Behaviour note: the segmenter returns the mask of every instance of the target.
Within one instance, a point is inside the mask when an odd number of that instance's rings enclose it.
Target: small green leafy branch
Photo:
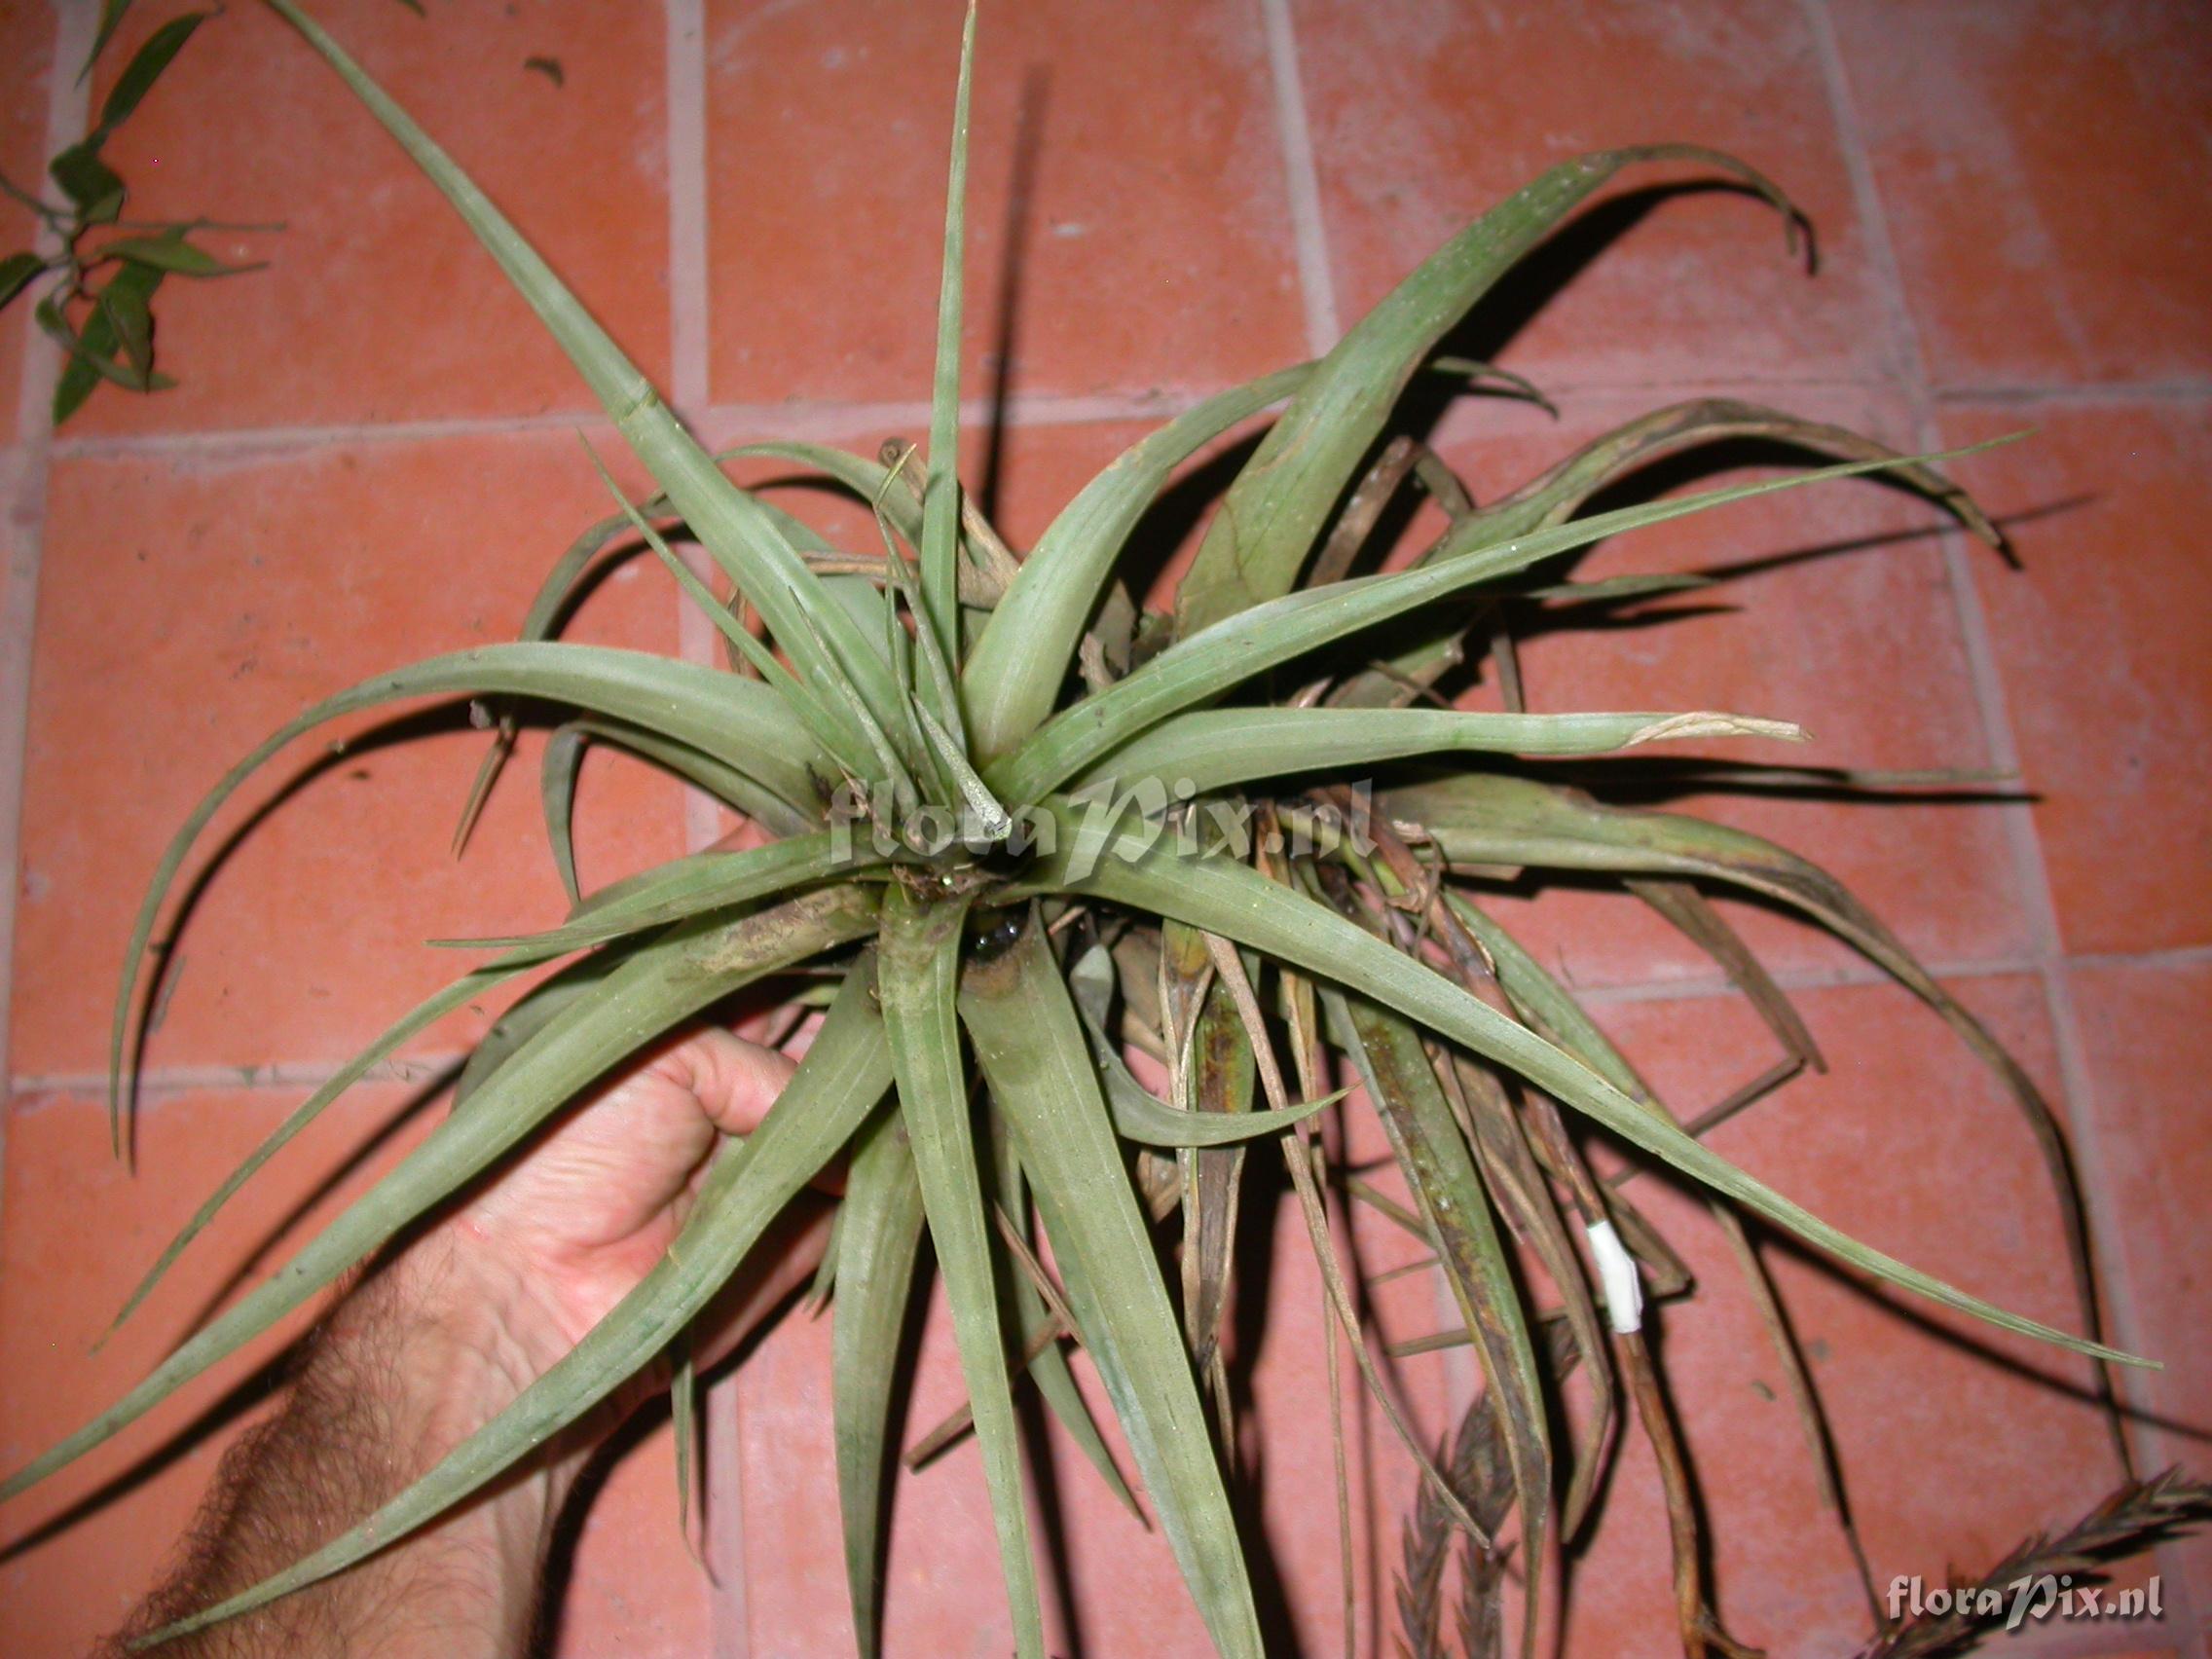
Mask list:
[[[53,423],[67,422],[102,382],[144,394],[168,388],[176,383],[155,367],[154,295],[170,276],[203,280],[257,270],[262,263],[229,264],[190,240],[198,231],[270,232],[282,226],[228,224],[203,218],[180,221],[135,221],[122,217],[129,187],[102,154],[106,142],[131,114],[210,13],[191,13],[161,25],[134,54],[104,98],[97,123],[86,136],[54,156],[48,175],[66,201],[64,206],[1,176],[0,190],[39,220],[50,251],[27,249],[0,257],[0,309],[53,276],[33,304],[37,324],[67,355],[53,395]],[[103,11],[93,56],[106,45],[128,5],[109,0]]]

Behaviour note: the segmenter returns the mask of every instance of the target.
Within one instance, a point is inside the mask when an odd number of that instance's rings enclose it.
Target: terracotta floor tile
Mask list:
[[[1765,1251],[1825,1404],[1876,1578],[1983,1571],[2025,1533],[2082,1514],[2120,1478],[2103,1426],[2092,1408],[2040,1379],[2079,1384],[2086,1367],[2061,1354],[1936,1313],[1915,1299],[1872,1299],[1793,1248]],[[1888,987],[1809,992],[1801,1005],[1835,1066],[1828,1077],[1805,1080],[1712,1134],[1714,1148],[1854,1235],[2012,1309],[2063,1326],[2076,1326],[2069,1276],[2050,1237],[2057,1214],[2041,1160],[2012,1107],[1972,1059]],[[1709,1505],[1723,1612],[1734,1634],[1782,1657],[1852,1651],[1870,1625],[1847,1554],[1823,1508],[1786,1385],[1727,1248],[1694,1201],[1648,1176],[1630,1191],[1687,1258],[1701,1287],[1692,1302],[1663,1309],[1657,1326],[1686,1442]],[[1640,1440],[1625,1450],[1607,1506],[1573,1583],[1567,1651],[1637,1654],[1671,1652],[1665,1517],[1651,1494],[1648,1456]],[[1663,1094],[1684,1111],[1725,1090],[1761,1041],[1747,1010],[1735,1002],[1609,1008],[1603,1019]],[[2025,978],[1964,980],[1954,987],[2041,1078],[2055,1071],[2039,982]]]
[[[679,1518],[673,1434],[664,1410],[654,1407],[653,1427],[640,1438],[634,1426],[619,1436],[620,1454],[583,1511],[552,1643],[553,1659],[597,1659],[615,1653],[626,1659],[693,1659],[712,1651],[714,1585],[685,1549]]]
[[[2205,1037],[2203,1014],[2212,993],[2212,969],[2200,963],[2174,967],[2076,967],[2070,977],[2093,1095],[2101,1155],[2111,1191],[2110,1214],[2120,1234],[2142,1343],[2168,1370],[2142,1381],[2142,1398],[2180,1426],[2165,1431],[2165,1456],[2197,1470],[2206,1463],[2202,1436],[2212,1432],[2212,1306],[2206,1280],[2212,1245],[2200,1197],[2212,1180],[2212,1139],[2202,1080],[2212,1050]],[[2199,1615],[2212,1604],[2212,1542],[2200,1536],[2181,1542],[2166,1559],[2183,1564]]]
[[[2203,513],[2212,508],[2212,406],[2185,403],[2064,408],[1960,410],[1945,416],[1945,433],[1966,440],[2035,424],[2033,436],[1977,463],[1994,508],[2021,515],[2015,537],[2024,573],[1976,561],[1976,571],[2028,785],[2042,796],[2035,814],[2066,944],[2074,950],[2139,950],[2212,941],[2212,788],[2201,759],[2212,737],[2212,661],[2203,649],[2203,618],[2212,612],[2212,578],[2198,553]]]
[[[21,3],[0,7],[0,173],[25,190],[45,186],[43,149],[46,137],[49,77],[55,24],[54,12],[44,5]],[[0,443],[12,442],[18,432],[18,389],[22,353],[32,326],[28,299],[20,295],[0,316]],[[38,221],[13,201],[0,201],[0,257],[31,246]]]
[[[1496,355],[1537,378],[1634,385],[1701,381],[1716,374],[1761,379],[1869,378],[1895,369],[1814,43],[1799,11],[1728,0],[1688,13],[1599,0],[1549,8],[1469,8],[1434,3],[1375,7],[1345,0],[1304,0],[1294,9],[1340,312],[1347,324],[1466,223],[1557,162],[1592,148],[1680,140],[1725,149],[1766,171],[1815,218],[1825,269],[1817,281],[1784,254],[1774,215],[1748,197],[1694,195],[1685,200],[1597,209],[1490,303],[1470,335],[1477,355]],[[1693,176],[1693,168],[1641,169],[1615,188],[1634,191]]]
[[[1165,411],[1150,418],[1028,424],[1008,427],[995,442],[981,426],[962,430],[962,474],[967,485],[1011,545],[1025,554],[1083,488],[1121,454],[1172,417]],[[1118,571],[1141,585],[1154,608],[1170,608],[1175,586],[1219,496],[1248,450],[1241,431],[1210,447],[1185,468],[1133,533]],[[840,492],[826,492],[798,480],[800,469],[777,462],[732,462],[732,474],[751,486],[772,488],[775,503],[812,524],[840,547],[880,553],[880,535],[865,506]],[[925,434],[910,428],[896,431],[866,420],[816,441],[872,457],[883,439],[896,436],[918,442]],[[717,449],[779,435],[772,421],[758,425],[749,420],[743,426],[724,420],[708,423]]]
[[[1127,447],[1172,417],[1165,409],[1156,418],[1014,425],[996,436],[980,424],[963,426],[959,464],[967,489],[1015,549],[1026,551],[1087,482]],[[809,480],[804,468],[778,461],[741,460],[728,463],[731,475],[751,487],[770,489],[776,504],[812,524],[843,547],[881,554],[881,536],[866,506],[844,493]],[[807,440],[873,459],[887,438],[925,442],[927,429],[904,424],[886,424],[875,412],[857,411],[852,424],[808,422]],[[704,423],[705,440],[719,450],[789,436],[772,416],[733,421],[726,412]]]
[[[1259,11],[1243,0],[1119,5],[1057,0],[986,14],[978,30],[968,221],[967,369],[971,392],[987,390],[1002,353],[1012,389],[1030,394],[1217,386],[1249,378],[1305,354],[1282,167]],[[708,6],[710,240],[713,256],[713,393],[721,402],[792,399],[927,400],[931,376],[947,148],[958,39],[956,18],[934,10],[843,3],[798,9],[721,0]]]
[[[103,1070],[108,1003],[135,906],[166,840],[221,771],[314,699],[386,668],[457,646],[510,638],[544,571],[578,528],[605,512],[605,495],[570,434],[549,432],[214,459],[191,456],[69,461],[54,469],[32,701],[14,1034],[18,1076]],[[182,970],[149,1057],[158,1066],[341,1059],[459,969],[462,958],[420,948],[425,939],[547,924],[564,908],[540,824],[533,750],[517,756],[461,864],[445,850],[486,739],[458,725],[414,744],[364,750],[317,777],[248,833],[212,882],[181,940]],[[594,886],[681,851],[679,791],[657,774],[595,760],[581,792],[582,878]],[[672,651],[677,599],[663,573],[635,561],[614,570],[584,602],[572,638]],[[273,767],[257,803],[309,763],[298,751]]]
[[[850,1641],[830,1424],[831,1313],[817,1321],[792,1318],[737,1373],[751,1652],[781,1657],[841,1651]],[[1339,1651],[1338,1552],[1317,1294],[1302,1225],[1287,1201],[1276,1214],[1272,1291],[1278,1311],[1253,1371],[1253,1426],[1242,1456],[1261,1497],[1259,1530],[1273,1569],[1255,1583],[1267,1628],[1296,1633],[1294,1651]],[[1069,1608],[1085,1651],[1184,1653],[1204,1649],[1204,1632],[1159,1530],[1142,1531],[1055,1426],[1047,1428],[1051,1489],[1064,1529],[1058,1550],[1039,1522],[1040,1569],[1051,1650],[1070,1651]],[[1009,1634],[979,1457],[971,1437],[918,1474],[902,1475],[894,1495],[884,1650],[980,1656],[1004,1651]],[[1346,1358],[1347,1444],[1355,1494],[1370,1493],[1382,1520],[1376,1534],[1355,1521],[1363,1656],[1394,1651],[1370,1623],[1396,1562],[1398,1518],[1411,1502],[1411,1468],[1370,1405],[1357,1398],[1356,1375]],[[964,1399],[941,1290],[933,1295],[903,1444],[911,1444]],[[1410,1410],[1434,1433],[1443,1365],[1428,1359],[1404,1366]],[[1110,1444],[1132,1480],[1135,1472],[1085,1360],[1075,1362]],[[1053,1561],[1065,1560],[1065,1582],[1052,1576]],[[1385,1600],[1382,1632],[1395,1629]]]
[[[271,1271],[427,1129],[440,1106],[406,1113],[415,1091],[391,1085],[363,1087],[331,1109],[233,1201],[136,1317],[95,1354],[91,1349],[125,1298],[194,1207],[298,1098],[279,1091],[197,1091],[150,1098],[138,1119],[139,1172],[134,1178],[109,1155],[104,1106],[91,1094],[18,1095],[9,1119],[4,1223],[0,1223],[0,1461],[14,1469],[136,1382],[223,1293]],[[234,1412],[201,1422],[279,1347],[283,1336],[263,1339],[209,1379],[191,1384],[125,1434],[7,1507],[0,1532],[13,1544],[67,1518],[69,1524],[0,1563],[0,1647],[36,1659],[82,1653],[150,1587],[204,1491],[216,1456],[246,1419]],[[85,1249],[85,1217],[99,1216],[102,1248]],[[336,1176],[336,1194],[317,1190]]]
[[[2054,0],[1981,0],[1928,9],[1888,0],[1838,0],[1834,21],[1930,373],[1938,384],[1960,386],[2202,377],[2212,362],[2203,173],[2194,159],[2212,132],[2212,45],[2188,0],[2142,0],[2083,10]]]
[[[71,425],[76,432],[139,432],[525,414],[593,407],[588,391],[448,206],[314,55],[270,11],[240,7],[198,33],[106,153],[131,187],[133,213],[287,223],[281,235],[207,235],[206,246],[226,258],[269,258],[271,270],[210,283],[170,282],[157,300],[164,366],[181,385],[156,397],[98,394]],[[654,10],[576,0],[417,18],[375,0],[321,5],[316,17],[472,172],[653,378],[666,377],[668,335],[664,19]],[[134,9],[104,72],[117,73],[130,49],[174,7]],[[211,107],[232,112],[219,140],[205,123]],[[532,56],[558,61],[560,78],[524,67]]]
[[[140,1173],[132,1179],[107,1154],[104,1107],[90,1095],[21,1095],[10,1123],[5,1225],[0,1228],[0,1360],[10,1383],[0,1394],[0,1461],[12,1468],[134,1382],[235,1273],[265,1273],[431,1126],[445,1107],[397,1086],[370,1086],[348,1097],[284,1152],[206,1233],[137,1319],[95,1356],[88,1347],[176,1226],[296,1098],[281,1091],[198,1091],[155,1098],[139,1124]],[[160,1409],[148,1421],[12,1506],[0,1524],[0,1538],[20,1540],[66,1514],[71,1524],[0,1564],[0,1646],[26,1659],[80,1654],[150,1586],[206,1488],[215,1459],[245,1418],[223,1418],[210,1432],[186,1432],[259,1362],[248,1356]],[[664,1419],[655,1430],[628,1438],[584,1515],[568,1567],[555,1653],[579,1659],[617,1650],[646,1659],[694,1655],[706,1649],[707,1585],[682,1549],[675,1520],[671,1439]],[[81,1217],[100,1214],[110,1247],[83,1250]],[[263,1359],[276,1351],[274,1339],[252,1348]],[[328,1177],[341,1180],[334,1196],[316,1189]],[[304,1223],[292,1207],[313,1198]]]
[[[1987,758],[1939,545],[1929,532],[1944,520],[1934,506],[1895,489],[1856,480],[1821,485],[1621,535],[1560,571],[1583,579],[1644,572],[1738,572],[1725,586],[1643,607],[1648,623],[1534,634],[1521,651],[1529,706],[1535,711],[1713,709],[1798,720],[1814,737],[1806,746],[1752,740],[1662,746],[1671,754],[1721,756],[1767,764],[1889,768],[1981,767]],[[1714,793],[1641,798],[1767,836],[1831,870],[1928,961],[1988,960],[2020,949],[2026,939],[1996,812],[1988,807],[1890,797],[1826,803],[1801,793]],[[1556,971],[1584,985],[1713,974],[1709,961],[1634,900],[1568,886],[1501,912]],[[1594,436],[1661,403],[1661,398],[1571,398],[1560,424],[1526,407],[1480,399],[1461,406],[1439,434],[1442,448],[1482,499],[1496,499]],[[1730,904],[1730,916],[1773,967],[1843,966],[1859,959],[1809,926],[1750,904]],[[1912,424],[1899,402],[1876,396],[1802,390],[1766,399],[1794,413],[1908,444]],[[1631,769],[1596,762],[1576,773],[1600,795],[1636,805]],[[1750,480],[1756,454],[1721,449],[1697,490]],[[1469,701],[1496,707],[1495,684],[1485,682]],[[1651,486],[1615,501],[1655,498]]]

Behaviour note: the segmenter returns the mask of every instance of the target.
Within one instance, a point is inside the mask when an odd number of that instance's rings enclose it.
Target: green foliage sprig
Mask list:
[[[67,421],[103,382],[144,394],[167,388],[176,382],[155,366],[154,296],[169,276],[205,279],[262,269],[262,263],[229,264],[190,240],[203,230],[276,231],[280,225],[230,225],[203,218],[178,221],[135,221],[123,218],[129,187],[103,155],[104,144],[133,112],[210,13],[190,13],[163,24],[138,49],[109,91],[92,131],[52,158],[47,170],[64,204],[0,177],[0,190],[33,213],[48,231],[54,251],[22,250],[0,259],[0,309],[55,274],[34,302],[35,320],[67,355],[54,392],[52,418],[56,426]],[[103,10],[93,56],[105,46],[127,6],[110,2]]]

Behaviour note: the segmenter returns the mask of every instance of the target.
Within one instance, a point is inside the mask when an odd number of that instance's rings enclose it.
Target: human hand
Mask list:
[[[126,1634],[143,1634],[263,1579],[384,1504],[495,1417],[579,1342],[660,1260],[683,1224],[722,1137],[755,1129],[795,1067],[784,1054],[710,1026],[665,1044],[574,1103],[512,1165],[343,1299],[310,1345],[283,1413],[234,1450],[186,1565],[142,1605]],[[404,1659],[519,1653],[532,1625],[553,1523],[594,1441],[660,1380],[641,1377],[532,1465],[355,1568],[262,1611],[171,1644],[181,1656],[375,1649]],[[792,1205],[708,1316],[694,1349],[708,1363],[816,1267],[827,1241],[830,1203],[817,1195]]]
[[[779,1051],[710,1024],[656,1046],[564,1112],[552,1128],[462,1207],[447,1228],[452,1259],[474,1294],[502,1306],[498,1323],[522,1351],[527,1375],[539,1375],[572,1347],[661,1260],[686,1219],[722,1137],[748,1135],[761,1121],[796,1066]],[[756,1244],[744,1269],[694,1329],[693,1353],[706,1364],[728,1352],[757,1319],[814,1272],[828,1243],[829,1205],[803,1195]],[[716,843],[711,851],[742,850],[768,838],[748,822]],[[617,1396],[613,1419],[662,1381],[655,1372]],[[803,1052],[807,1026],[793,1046]]]
[[[525,1154],[453,1217],[456,1254],[477,1257],[473,1269],[501,1278],[512,1302],[505,1320],[539,1371],[574,1346],[659,1262],[683,1224],[723,1136],[749,1134],[761,1121],[795,1067],[778,1051],[710,1025],[663,1046],[579,1100]],[[754,1265],[719,1304],[700,1358],[710,1360],[732,1346],[747,1325],[813,1271],[827,1237],[827,1204],[800,1199],[790,1224],[771,1233],[754,1251]]]

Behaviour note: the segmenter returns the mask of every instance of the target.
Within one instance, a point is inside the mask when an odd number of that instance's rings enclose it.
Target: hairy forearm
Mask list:
[[[517,1314],[512,1281],[485,1272],[481,1259],[443,1231],[431,1234],[356,1287],[309,1341],[286,1405],[231,1450],[175,1574],[142,1607],[107,1653],[257,1583],[361,1522],[512,1400],[547,1363]],[[501,1655],[521,1652],[531,1632],[539,1568],[568,1472],[567,1459],[520,1471],[448,1516],[350,1570],[250,1613],[172,1641],[160,1650],[178,1659],[269,1659],[332,1655]]]
[[[345,1297],[310,1342],[288,1401],[276,1417],[231,1451],[178,1569],[107,1650],[109,1659],[129,1643],[250,1588],[368,1520],[575,1347],[676,1245],[703,1171],[761,1120],[792,1069],[790,1060],[708,1027],[618,1078],[566,1118],[524,1158]],[[176,1659],[329,1659],[333,1655],[485,1659],[523,1652],[531,1635],[552,1526],[594,1439],[667,1380],[658,1365],[630,1380],[557,1440],[436,1522],[398,1540],[355,1567],[253,1612],[173,1641],[160,1651]],[[826,1247],[831,1204],[801,1195],[771,1222],[741,1270],[688,1327],[694,1349],[709,1364],[812,1273]]]

